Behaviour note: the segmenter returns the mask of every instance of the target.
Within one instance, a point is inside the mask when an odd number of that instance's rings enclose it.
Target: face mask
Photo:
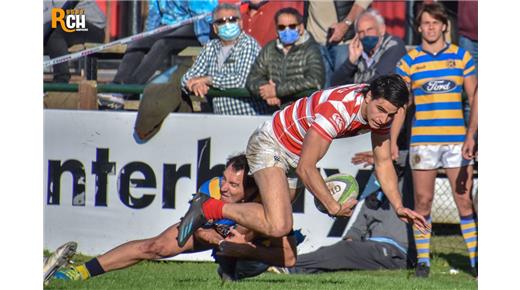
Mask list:
[[[236,39],[240,34],[241,31],[239,26],[238,23],[232,23],[228,22],[224,24],[219,26],[218,27],[218,35],[222,40],[229,41]]]
[[[377,44],[379,40],[379,37],[377,36],[366,36],[361,39],[362,46],[363,44],[363,49],[366,54],[368,54],[374,49]]]
[[[299,39],[300,35],[298,30],[297,29],[293,29],[287,28],[286,29],[282,31],[278,31],[279,38],[283,45],[289,45],[293,44]]]

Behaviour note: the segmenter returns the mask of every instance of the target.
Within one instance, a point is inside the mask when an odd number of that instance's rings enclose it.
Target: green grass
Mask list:
[[[477,281],[468,274],[468,258],[461,240],[457,237],[437,237],[432,238],[432,250],[433,254],[431,274],[429,279],[418,279],[414,277],[413,270],[389,271],[347,271],[310,275],[278,275],[270,273],[265,273],[257,277],[248,279],[238,282],[221,282],[216,272],[216,264],[208,262],[204,263],[186,262],[143,262],[127,269],[108,273],[86,281],[77,281],[67,282],[54,280],[44,289],[189,289],[331,289],[441,289],[477,289]],[[91,258],[81,255],[75,255],[75,262],[82,262]],[[451,267],[458,269],[460,273],[450,276],[449,271]]]

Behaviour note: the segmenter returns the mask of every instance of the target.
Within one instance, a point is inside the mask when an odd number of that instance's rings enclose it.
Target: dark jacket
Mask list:
[[[269,42],[260,52],[254,63],[246,82],[246,86],[252,95],[259,96],[259,88],[271,80],[276,83],[276,95],[280,98],[289,97],[293,94],[310,89],[322,89],[325,80],[324,65],[320,53],[319,45],[315,41],[309,33],[305,32],[298,42],[292,47],[285,56],[278,39]],[[283,102],[288,100],[282,100]]]
[[[333,86],[348,84],[369,83],[376,78],[380,76],[390,74],[395,72],[397,62],[406,54],[406,51],[404,43],[400,38],[387,34],[385,34],[380,48],[376,51],[372,57],[373,62],[369,67],[363,56],[360,56],[357,64],[352,64],[348,58],[346,60],[332,75],[331,84]]]

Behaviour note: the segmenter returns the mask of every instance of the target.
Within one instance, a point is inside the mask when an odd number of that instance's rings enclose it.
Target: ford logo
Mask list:
[[[431,80],[422,85],[422,88],[425,92],[430,93],[443,93],[451,91],[456,87],[456,83],[454,81],[448,80]]]

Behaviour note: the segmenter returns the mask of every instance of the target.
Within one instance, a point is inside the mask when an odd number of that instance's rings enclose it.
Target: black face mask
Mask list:
[[[250,2],[248,4],[249,9],[253,10],[257,10],[269,1],[266,0],[264,1],[259,2],[261,3],[254,4]]]

